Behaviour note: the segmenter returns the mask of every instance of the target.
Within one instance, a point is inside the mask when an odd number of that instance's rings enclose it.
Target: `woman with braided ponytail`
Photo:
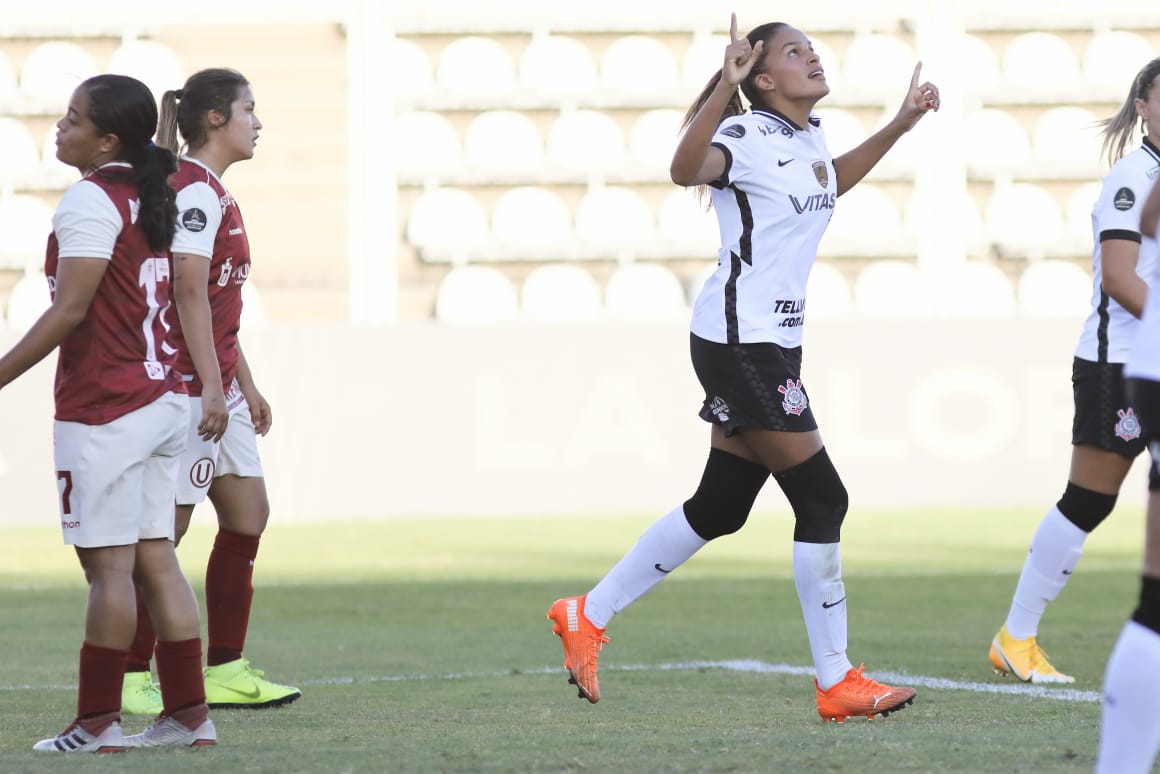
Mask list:
[[[34,750],[48,752],[117,752],[133,746],[199,746],[216,744],[216,731],[208,715],[200,669],[201,645],[197,602],[175,556],[172,502],[188,417],[187,390],[176,371],[165,318],[170,302],[170,246],[174,233],[175,203],[167,178],[176,168],[174,154],[150,142],[157,126],[157,107],[146,85],[122,75],[99,75],[82,82],[72,94],[66,115],[57,123],[57,157],[84,176],[64,193],[54,215],[45,268],[53,304],[0,361],[0,389],[59,347],[55,394],[54,449],[64,543],[74,546],[89,585],[76,718],[60,735],[35,743]],[[134,583],[157,625],[157,658],[162,700],[158,718],[139,735],[124,737],[121,726],[120,693],[136,619]]]

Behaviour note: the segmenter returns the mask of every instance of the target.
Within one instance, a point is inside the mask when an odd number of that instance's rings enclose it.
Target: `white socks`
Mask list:
[[[585,615],[591,623],[599,628],[605,628],[614,615],[622,611],[649,591],[669,573],[689,559],[707,543],[689,525],[681,505],[652,524],[642,535],[634,546],[587,595],[585,603]]]
[[[841,681],[852,667],[847,655],[847,611],[844,585],[841,580],[840,543],[814,544],[795,541],[793,545],[793,566],[795,583],[803,613],[819,686],[825,691]]]
[[[1102,710],[1100,742],[1095,770],[1096,774],[1130,774],[1151,772],[1160,746],[1160,634],[1132,620],[1125,625],[1109,659],[1104,680],[1104,698]]]
[[[1052,507],[1041,521],[1032,539],[1028,554],[1017,585],[1006,621],[1007,632],[1015,639],[1024,639],[1037,635],[1038,625],[1048,603],[1056,598],[1067,582],[1081,555],[1088,534],[1067,519],[1056,507]]]

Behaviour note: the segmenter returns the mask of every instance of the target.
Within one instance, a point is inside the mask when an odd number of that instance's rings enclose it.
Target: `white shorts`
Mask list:
[[[219,442],[205,441],[198,435],[197,428],[202,416],[201,397],[188,396],[189,414],[186,448],[181,460],[176,492],[176,504],[181,505],[197,505],[205,500],[210,486],[215,478],[226,475],[245,477],[264,477],[257,444],[257,434],[253,425],[248,404],[238,389],[236,380],[226,398],[231,413],[225,434]]]
[[[64,544],[88,548],[136,544],[140,539],[174,538],[173,500],[180,458],[184,449],[188,407],[187,396],[168,392],[156,401],[105,424],[95,425],[63,421],[54,421],[54,451]]]

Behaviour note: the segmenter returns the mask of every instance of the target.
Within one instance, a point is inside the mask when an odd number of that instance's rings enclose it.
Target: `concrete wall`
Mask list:
[[[688,359],[685,326],[605,323],[588,325],[459,327],[431,324],[378,329],[322,325],[280,326],[249,331],[242,340],[275,416],[273,431],[261,441],[275,518],[282,520],[357,519],[396,516],[661,512],[686,499],[695,488],[707,451],[709,427],[695,416],[702,398]],[[1071,416],[1070,365],[1078,322],[1008,320],[812,320],[807,329],[804,380],[828,446],[850,491],[853,508],[1048,505],[1060,496],[1067,476]],[[0,525],[57,520],[51,441],[51,363],[46,362],[0,393]],[[1120,501],[1143,503],[1146,464],[1139,460]],[[759,500],[759,508],[784,509],[778,487],[769,485]],[[0,352],[16,342],[9,332],[0,336]]]

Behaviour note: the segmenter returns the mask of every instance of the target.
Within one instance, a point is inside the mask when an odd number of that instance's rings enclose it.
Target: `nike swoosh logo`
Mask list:
[[[779,159],[777,163],[779,167],[783,167],[788,164],[792,162],[794,159],[792,158],[787,160],[783,161]]]
[[[1073,571],[1069,570],[1062,570],[1062,574],[1067,575],[1071,575]]]
[[[828,609],[842,603],[846,598],[844,595],[842,598],[837,601],[831,603],[823,602],[822,605],[823,609]]]
[[[657,571],[667,574],[671,572],[671,570],[666,569],[662,567],[660,563],[656,563],[654,566]]]
[[[252,691],[246,691],[228,686],[222,685],[220,687],[250,699],[256,699],[260,697],[261,689],[259,686],[254,686]]]
[[[880,701],[892,695],[892,692],[888,692],[881,696],[877,696],[873,697],[874,701],[873,708],[876,709]]]

